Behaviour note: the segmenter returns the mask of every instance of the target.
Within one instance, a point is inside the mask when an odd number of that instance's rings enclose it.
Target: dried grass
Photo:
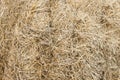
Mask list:
[[[0,80],[120,80],[120,0],[0,0]]]

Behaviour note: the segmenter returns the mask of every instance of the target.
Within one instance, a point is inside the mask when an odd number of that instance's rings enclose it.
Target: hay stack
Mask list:
[[[120,80],[120,0],[0,0],[0,80]]]

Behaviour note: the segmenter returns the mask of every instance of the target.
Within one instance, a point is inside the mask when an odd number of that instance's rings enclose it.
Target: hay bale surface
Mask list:
[[[120,0],[0,0],[0,80],[120,80]]]

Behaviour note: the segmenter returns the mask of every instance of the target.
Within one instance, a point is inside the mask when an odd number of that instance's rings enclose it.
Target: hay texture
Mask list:
[[[120,80],[120,0],[0,0],[0,80]]]

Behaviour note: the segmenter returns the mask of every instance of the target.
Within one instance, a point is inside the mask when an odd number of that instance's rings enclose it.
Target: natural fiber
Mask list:
[[[0,80],[120,80],[120,0],[0,0]]]

